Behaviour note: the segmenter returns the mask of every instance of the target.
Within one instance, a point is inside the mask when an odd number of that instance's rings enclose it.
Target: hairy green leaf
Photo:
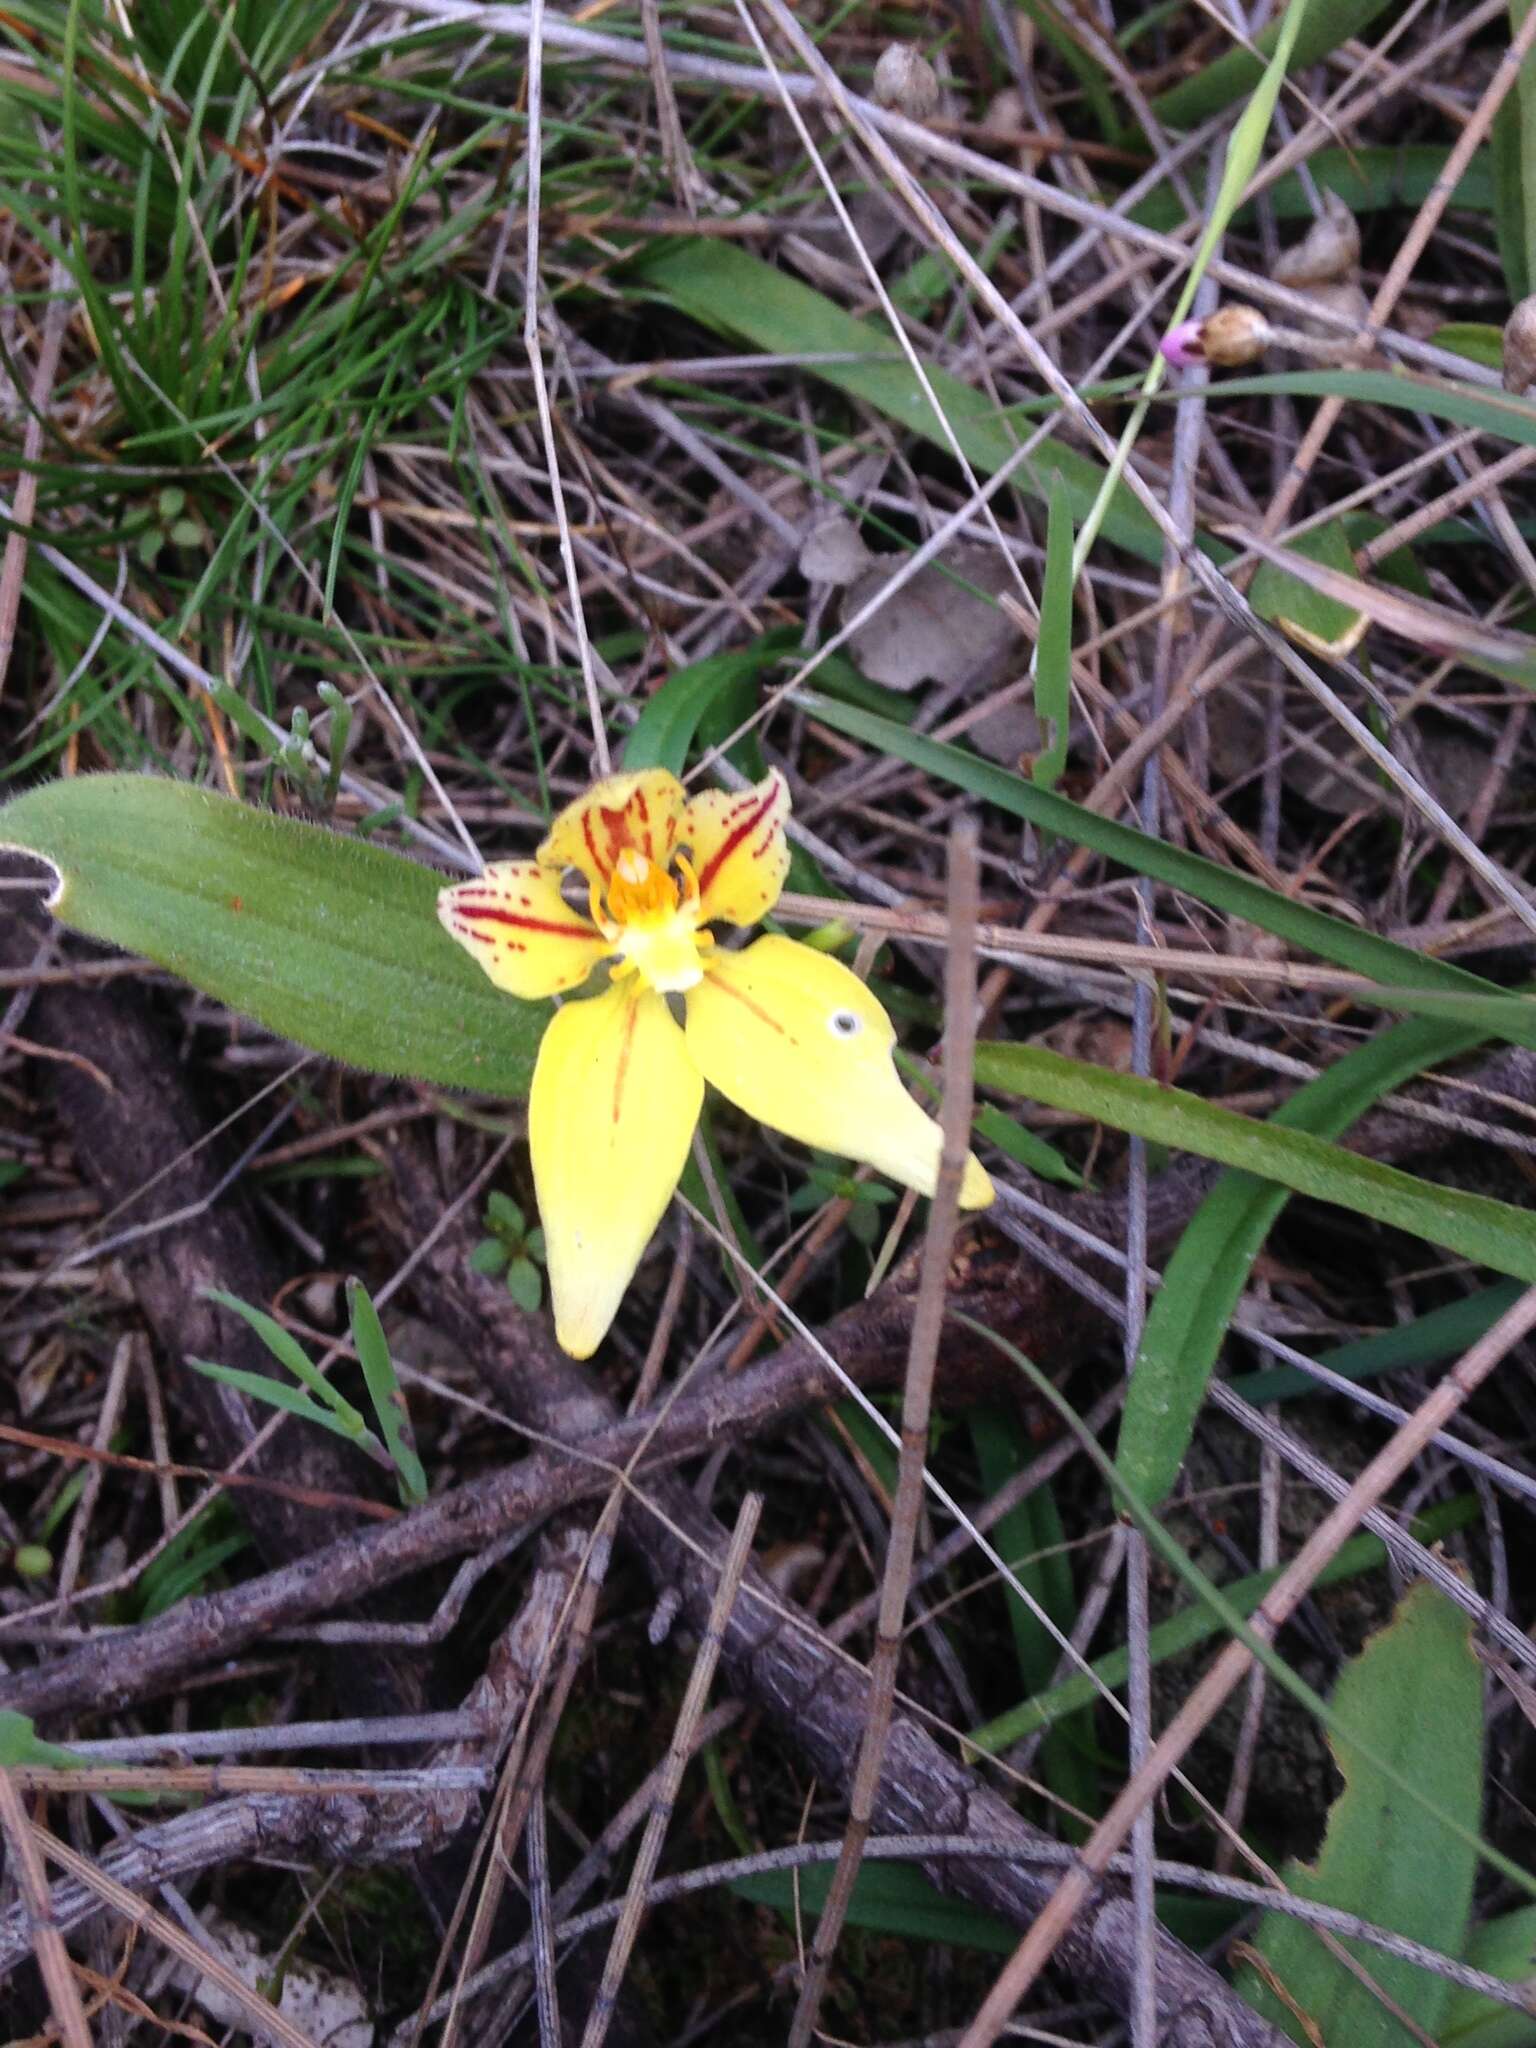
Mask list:
[[[59,920],[80,932],[143,955],[283,1037],[355,1067],[493,1094],[525,1095],[548,1008],[501,995],[436,922],[435,899],[445,877],[397,853],[170,780],[104,773],[40,785],[0,808],[0,845],[39,856],[59,874],[51,905]]]

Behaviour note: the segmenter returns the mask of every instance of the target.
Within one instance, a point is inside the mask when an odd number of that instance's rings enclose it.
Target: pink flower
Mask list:
[[[1171,365],[1181,368],[1194,367],[1202,364],[1206,361],[1203,338],[1204,319],[1191,317],[1181,322],[1165,334],[1160,345],[1160,352]]]

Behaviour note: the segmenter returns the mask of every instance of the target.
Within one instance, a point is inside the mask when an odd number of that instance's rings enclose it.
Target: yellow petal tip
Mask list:
[[[565,1327],[557,1323],[556,1336],[561,1349],[569,1356],[578,1361],[584,1361],[593,1356],[606,1333],[606,1328],[596,1332],[586,1329]]]

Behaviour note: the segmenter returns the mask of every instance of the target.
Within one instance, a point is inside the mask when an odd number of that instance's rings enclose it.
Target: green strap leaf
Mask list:
[[[1031,780],[1042,789],[1053,791],[1067,763],[1071,711],[1071,670],[1074,580],[1073,569],[1074,537],[1070,503],[1059,477],[1053,476],[1050,489],[1045,559],[1035,662],[1034,702],[1043,742],[1031,768]]]
[[[1289,1197],[1287,1188],[1246,1173],[1228,1173],[1213,1188],[1182,1233],[1147,1317],[1119,1431],[1116,1461],[1123,1478],[1153,1507],[1162,1501],[1176,1482],[1217,1355],[1260,1248]],[[1479,1035],[1416,1019],[1398,1026],[1350,1053],[1300,1089],[1268,1121],[1268,1127],[1307,1132],[1322,1140],[1337,1137],[1378,1099],[1429,1066],[1473,1048]]]
[[[1087,1671],[1076,1671],[965,1736],[966,1749],[994,1755],[1094,1704],[1103,1688],[1118,1690],[1129,1678],[1131,1652],[1123,1645],[1095,1659]],[[1146,1657],[1154,1667],[1225,1633],[1225,1622],[1216,1610],[1195,1600],[1149,1630]],[[1361,1534],[1346,1541],[1317,1575],[1314,1591],[1379,1569],[1389,1560],[1384,1543],[1372,1534]],[[1416,1540],[1427,1545],[1474,1521],[1479,1508],[1475,1496],[1465,1495],[1442,1504],[1414,1522],[1411,1532]],[[1246,1618],[1252,1615],[1286,1568],[1279,1566],[1228,1582],[1220,1590],[1232,1609]]]
[[[0,846],[35,855],[58,871],[53,913],[72,929],[145,956],[284,1038],[361,1069],[505,1096],[525,1095],[549,1008],[504,996],[437,925],[434,900],[446,877],[397,853],[168,780],[113,773],[42,784],[0,808]]]
[[[804,358],[815,375],[947,452],[950,445],[926,391],[886,328],[848,314],[821,293],[747,251],[721,240],[697,238],[668,241],[639,260],[636,273],[661,297],[704,327],[738,336],[766,352]],[[1021,439],[992,397],[929,363],[924,373],[957,445],[979,474],[994,475],[1017,451]],[[1145,560],[1161,562],[1164,545],[1158,526],[1123,486],[1116,486],[1101,527],[1105,537]],[[1086,518],[1107,475],[1101,464],[1058,442],[1049,450],[1049,467],[1060,475],[1074,518]],[[1026,462],[1015,474],[1019,490],[1041,498],[1047,493],[1043,473]],[[1208,551],[1224,560],[1229,551],[1212,543]]]
[[[822,722],[1051,832],[1247,921],[1321,957],[1380,984],[1377,998],[1384,1007],[1441,1018],[1517,1044],[1536,1047],[1536,1002],[1511,995],[1479,977],[1297,903],[1244,876],[1105,817],[956,746],[919,735],[878,715],[802,690],[794,699]]]
[[[800,635],[794,628],[774,628],[746,647],[715,655],[670,674],[643,708],[623,747],[623,764],[626,770],[661,767],[680,777],[699,726],[722,695],[745,682],[755,682],[762,672],[797,646]]]
[[[1150,1140],[1250,1171],[1296,1192],[1331,1202],[1454,1251],[1471,1260],[1536,1284],[1536,1216],[1496,1200],[1430,1184],[1301,1131],[1253,1120],[1205,1101],[1195,1095],[1135,1076],[1110,1072],[1036,1047],[992,1042],[976,1046],[974,1075],[979,1085],[1000,1088]]]
[[[232,1388],[253,1400],[264,1403],[327,1430],[351,1443],[365,1443],[371,1435],[364,1424],[360,1432],[331,1406],[323,1406],[302,1390],[263,1374],[189,1356],[187,1363],[204,1376]]]

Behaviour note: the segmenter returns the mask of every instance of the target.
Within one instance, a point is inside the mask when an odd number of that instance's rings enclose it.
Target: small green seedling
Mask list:
[[[88,1761],[71,1750],[47,1742],[36,1735],[34,1723],[30,1717],[11,1710],[0,1710],[0,1768],[72,1769],[86,1767]]]
[[[883,1183],[867,1179],[861,1180],[833,1166],[816,1163],[809,1167],[805,1183],[790,1197],[789,1206],[792,1213],[802,1214],[817,1210],[830,1200],[845,1199],[852,1205],[847,1218],[847,1228],[856,1241],[867,1249],[873,1247],[882,1229],[880,1210],[897,1200],[894,1191]]]
[[[205,549],[209,538],[207,529],[195,512],[188,513],[187,493],[178,486],[166,486],[156,495],[153,516],[138,537],[137,551],[143,566],[152,568],[167,545],[184,550]]]
[[[37,1736],[32,1718],[12,1710],[0,1710],[0,1770],[63,1771],[93,1769],[122,1770],[128,1767],[113,1761],[101,1761],[45,1741]],[[163,1794],[140,1789],[107,1794],[121,1805],[144,1807],[164,1798]]]
[[[502,1277],[515,1304],[530,1314],[538,1310],[542,1297],[542,1276],[539,1270],[545,1260],[544,1234],[539,1227],[528,1228],[523,1209],[500,1191],[493,1191],[487,1201],[484,1218],[488,1235],[476,1244],[469,1261],[472,1270],[489,1278]]]
[[[340,1435],[396,1474],[401,1500],[409,1506],[427,1499],[426,1475],[414,1447],[405,1400],[376,1309],[362,1284],[352,1279],[347,1287],[351,1333],[383,1441],[360,1410],[331,1385],[288,1331],[263,1311],[224,1290],[208,1289],[204,1296],[242,1318],[300,1385],[292,1386],[268,1376],[199,1359],[188,1360],[196,1370],[249,1396]]]
[[[267,743],[276,765],[315,813],[328,816],[336,800],[352,718],[352,708],[338,688],[326,680],[317,685],[317,694],[331,722],[328,740],[329,765],[323,780],[320,775],[321,758],[313,737],[311,714],[303,705],[293,708],[288,737]]]

